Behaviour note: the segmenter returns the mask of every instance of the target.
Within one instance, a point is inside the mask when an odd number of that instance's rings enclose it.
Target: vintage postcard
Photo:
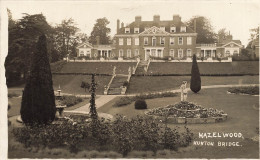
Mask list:
[[[58,159],[104,159],[129,159],[133,158],[144,159],[239,159],[259,159],[259,35],[260,3],[256,1],[190,1],[165,0],[147,1],[83,1],[44,1],[13,1],[3,0],[1,4],[1,112],[1,134],[0,155],[1,159]]]

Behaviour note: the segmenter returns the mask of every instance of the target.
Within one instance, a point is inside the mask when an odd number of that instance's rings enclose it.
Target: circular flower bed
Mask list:
[[[165,107],[158,108],[152,109],[147,112],[146,111],[146,115],[160,117],[166,117],[170,118],[173,122],[180,123],[186,123],[187,121],[191,123],[210,123],[218,121],[226,120],[227,116],[228,115],[224,113],[224,111],[211,108],[204,108],[200,106],[190,102],[184,101],[186,102],[180,102],[173,105],[169,105]]]

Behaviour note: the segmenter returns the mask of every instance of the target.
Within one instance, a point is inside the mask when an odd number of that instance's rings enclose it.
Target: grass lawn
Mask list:
[[[259,74],[259,62],[257,61],[233,61],[235,62],[212,63],[208,62],[198,63],[199,69],[201,74]],[[164,62],[151,62],[148,70],[148,74],[189,74],[191,73],[191,69],[192,63],[178,62],[180,63]]]
[[[192,77],[188,76],[133,76],[130,81],[130,85],[128,89],[127,90],[127,94],[139,93],[148,92],[161,91],[166,90],[170,90],[179,88],[183,80],[184,81],[188,81],[188,85],[186,86],[189,86],[190,78]],[[201,81],[203,86],[210,85],[216,85],[237,84],[258,84],[259,82],[259,76],[224,76],[226,77],[218,76],[201,76]]]
[[[136,62],[68,62],[70,63],[66,63],[60,71],[62,73],[91,73],[108,74],[112,74],[114,66],[116,66],[116,73],[119,74],[128,74],[128,71],[129,67],[133,68],[133,66],[136,66]]]
[[[177,154],[176,157],[183,158],[259,158],[259,149],[258,142],[254,142],[248,139],[257,136],[256,129],[259,125],[259,97],[255,96],[243,95],[230,95],[226,93],[228,88],[220,88],[218,89],[204,89],[199,92],[199,94],[188,93],[188,101],[194,102],[206,108],[215,108],[220,110],[224,110],[228,115],[228,120],[224,122],[211,124],[188,124],[187,126],[191,129],[194,134],[195,140],[204,141],[211,141],[216,144],[213,146],[197,146],[186,154]],[[144,115],[144,110],[134,110],[134,103],[123,107],[113,107],[113,103],[117,100],[115,99],[110,102],[104,106],[98,109],[99,112],[103,112],[114,115],[119,114],[124,115],[128,117],[132,117],[138,115]],[[198,132],[207,133],[217,132],[234,133],[242,133],[245,139],[237,138],[215,138],[203,139],[198,137]],[[170,98],[163,98],[146,100],[148,108],[155,108],[164,106],[168,104],[173,104],[180,101],[180,97],[174,97]],[[243,146],[237,147],[221,147],[217,146],[217,141],[230,142],[238,141]],[[179,124],[169,124],[170,127],[178,126],[182,128],[183,125]]]
[[[57,90],[59,86],[60,85],[62,92],[73,94],[90,94],[89,92],[85,92],[85,90],[84,89],[80,87],[82,81],[89,82],[87,83],[91,84],[91,75],[53,75],[53,82],[54,90]],[[95,76],[95,81],[96,81],[98,85],[97,87],[96,94],[104,94],[104,86],[108,84],[111,79],[111,76]]]

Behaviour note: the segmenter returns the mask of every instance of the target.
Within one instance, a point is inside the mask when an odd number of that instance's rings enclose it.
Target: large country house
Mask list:
[[[120,25],[120,20],[117,20],[117,32],[114,38],[113,44],[109,45],[99,45],[99,37],[97,37],[97,45],[92,45],[86,42],[81,44],[77,47],[78,57],[83,56],[96,59],[102,57],[108,59],[135,59],[138,57],[142,60],[167,58],[174,59],[185,59],[195,54],[199,57],[204,57],[205,59],[209,57],[217,57],[221,58],[231,56],[234,54],[239,54],[241,50],[242,46],[240,40],[233,40],[231,34],[226,37],[220,37],[219,42],[214,44],[196,44],[197,33],[193,30],[185,25],[181,20],[181,17],[178,15],[173,15],[172,20],[161,20],[159,15],[155,15],[153,18],[153,21],[142,21],[142,16],[136,16],[135,21],[126,26],[125,27],[123,21]]]

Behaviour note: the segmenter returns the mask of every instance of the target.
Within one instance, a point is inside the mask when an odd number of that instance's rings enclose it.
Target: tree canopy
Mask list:
[[[212,24],[211,26],[210,20],[205,17],[201,16],[194,16],[196,17],[192,17],[188,22],[186,22],[188,27],[193,28],[191,29],[195,30],[194,25],[195,22],[196,24],[196,32],[198,33],[196,42],[199,43],[213,43],[217,41],[217,36],[213,29]]]
[[[97,40],[96,37],[99,36],[100,40],[100,44],[109,44],[110,42],[110,37],[109,35],[111,31],[111,29],[106,26],[110,23],[104,16],[104,18],[100,18],[96,20],[96,24],[95,24],[91,33],[90,40],[89,38],[90,43],[95,44],[97,44]]]

